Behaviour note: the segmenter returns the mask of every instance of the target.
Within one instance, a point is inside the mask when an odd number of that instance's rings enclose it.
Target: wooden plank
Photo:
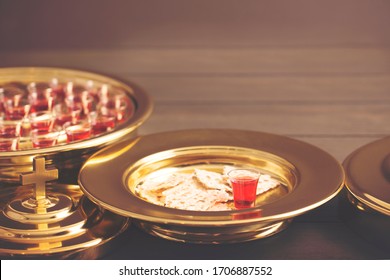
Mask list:
[[[296,102],[343,102],[348,103],[382,101],[390,101],[390,75],[374,75],[350,76],[346,75],[338,76],[284,76],[280,75],[268,76],[252,76],[208,77],[148,77],[129,75],[122,75],[122,79],[135,82],[141,86],[158,102],[165,102],[178,101],[187,102],[200,101],[205,102],[209,101],[230,102],[250,102],[254,101],[271,102],[277,102],[276,104]]]
[[[306,76],[302,75],[292,76],[275,75],[271,76],[264,75],[246,76],[235,75],[223,77],[163,77],[131,75],[117,75],[121,80],[134,82],[145,89],[157,103],[169,103],[173,101],[188,102],[204,102],[239,103],[245,103],[255,101],[260,101],[270,104],[288,104],[298,102],[306,102],[309,106],[312,102],[335,103],[366,103],[390,101],[390,74],[377,75],[337,76]]]
[[[334,157],[341,163],[351,153],[357,149],[369,143],[382,138],[387,135],[358,136],[338,135],[308,135],[310,136],[284,133],[283,131],[278,133],[287,136],[310,144],[316,146],[332,155]],[[140,135],[145,135],[154,133],[160,131],[159,128],[154,126],[150,123],[146,122],[140,129]],[[172,124],[168,130],[173,130],[186,129],[188,128],[176,128],[176,124]],[[256,129],[259,131],[265,131],[260,129]],[[227,129],[231,129],[228,126]],[[250,130],[256,130],[255,128]],[[279,132],[272,132],[277,133]]]
[[[353,75],[390,73],[390,48],[384,48],[265,48],[261,49],[255,48],[229,49],[182,49],[178,48],[158,49],[139,49],[96,50],[92,49],[79,50],[35,51],[4,51],[0,53],[0,66],[4,67],[17,66],[53,66],[85,69],[115,75],[142,75],[183,77],[190,76],[200,76],[204,77],[226,75],[304,75],[308,77],[318,75],[342,75],[346,74]]]
[[[382,138],[382,136],[362,137],[350,137],[346,136],[342,137],[326,136],[299,136],[295,135],[283,134],[284,135],[310,144],[316,146],[321,149],[333,156],[338,161],[341,163],[344,161],[347,156],[357,149],[369,143]],[[144,127],[141,127],[140,132],[141,135],[146,135],[153,132]],[[170,129],[173,130],[174,128]]]
[[[303,141],[318,147],[323,150],[327,152],[337,159],[341,164],[347,156],[357,149],[369,143],[382,138],[383,137],[378,137],[374,136],[370,137],[340,137],[328,136],[330,137],[322,136],[316,136],[312,137],[302,136],[290,136],[296,139]]]
[[[390,43],[388,28],[390,21],[388,15],[390,5],[387,1],[343,0],[314,1],[306,0],[287,1],[225,0],[212,0],[183,1],[177,0],[153,1],[124,1],[120,0],[104,1],[84,1],[70,0],[63,2],[44,0],[24,1],[23,6],[17,1],[0,1],[0,29],[1,47],[10,49],[47,48],[111,47],[124,46],[237,46],[260,45],[264,46],[287,45],[316,45],[365,44],[374,45]]]
[[[382,136],[390,134],[390,127],[388,123],[390,116],[390,104],[386,103],[380,104],[359,104],[355,105],[339,104],[313,104],[309,106],[307,104],[277,105],[269,106],[260,102],[259,104],[254,103],[243,105],[222,105],[218,102],[205,104],[197,102],[193,104],[161,104],[157,103],[152,116],[142,128],[144,133],[182,129],[199,128],[231,128],[266,131],[273,133],[288,135],[294,135],[357,136]]]

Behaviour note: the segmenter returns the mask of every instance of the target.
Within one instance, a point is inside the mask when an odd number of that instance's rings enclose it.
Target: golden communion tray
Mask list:
[[[343,170],[335,159],[323,151],[313,146],[290,138],[259,132],[235,130],[200,129],[169,132],[143,136],[108,147],[93,155],[82,168],[79,175],[79,183],[86,196],[99,205],[115,213],[132,218],[134,223],[150,234],[171,240],[196,243],[227,243],[247,241],[269,236],[285,229],[294,217],[319,206],[331,199],[341,190],[344,179]],[[184,171],[198,167],[217,169],[224,166],[256,168],[278,180],[283,185],[257,198],[256,207],[238,210],[216,211],[196,211],[175,209],[151,203],[136,194],[135,189],[147,176],[165,176],[174,172]]]
[[[125,94],[132,103],[134,111],[131,116],[111,131],[98,136],[83,140],[65,144],[44,148],[31,148],[23,150],[0,152],[0,182],[18,182],[20,172],[27,172],[32,170],[32,158],[35,156],[44,156],[49,167],[52,166],[61,170],[59,176],[59,182],[76,184],[77,180],[77,172],[88,157],[98,150],[115,142],[136,136],[137,128],[150,116],[152,109],[152,104],[148,95],[136,85],[128,83],[123,83],[115,79],[93,73],[81,71],[57,68],[47,68],[35,67],[31,68],[21,67],[16,68],[0,68],[0,85],[13,84],[22,84],[45,82],[55,78],[62,82],[72,81],[76,84],[87,84],[91,81],[97,88],[106,85],[119,91]]]
[[[374,211],[390,217],[390,137],[388,137],[383,139],[370,143],[360,148],[351,154],[343,163],[346,175],[346,182],[345,184],[349,193],[349,199],[359,210],[366,211]]]
[[[46,169],[44,157],[34,158],[33,166],[34,172],[21,174],[22,185],[17,187],[13,186],[3,187],[1,191],[0,234],[0,256],[15,258],[61,258],[94,259],[104,254],[113,247],[112,241],[109,246],[107,241],[111,241],[126,229],[129,223],[128,219],[113,214],[99,208],[82,195],[78,185],[53,184],[46,186],[46,182],[58,179],[58,169]]]
[[[390,250],[390,241],[389,237],[390,229],[390,136],[363,146],[352,153],[347,157],[343,164],[345,170],[346,176],[345,184],[346,188],[345,195],[347,199],[341,200],[340,207],[341,216],[344,222],[355,232],[370,243],[375,245],[382,250]]]
[[[79,85],[92,84],[98,88],[106,87],[125,96],[125,100],[131,103],[131,115],[123,119],[110,131],[102,133],[87,139],[69,143],[63,142],[58,145],[45,148],[33,148],[25,145],[24,139],[19,140],[21,145],[17,150],[5,151],[0,151],[0,202],[1,206],[0,219],[0,256],[7,258],[60,258],[95,259],[110,251],[121,238],[117,237],[129,226],[129,219],[112,213],[94,204],[83,195],[77,182],[77,176],[80,168],[87,158],[100,149],[117,142],[134,138],[137,134],[137,128],[150,116],[152,109],[152,104],[148,95],[137,86],[131,83],[123,83],[115,79],[101,75],[88,72],[67,69],[34,67],[30,68],[21,67],[19,68],[0,68],[0,87],[7,86],[23,87],[30,83],[46,83],[54,78],[62,83],[72,82]]]

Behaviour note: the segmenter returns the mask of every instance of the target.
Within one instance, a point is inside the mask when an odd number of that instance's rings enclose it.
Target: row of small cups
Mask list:
[[[98,115],[95,113],[91,113],[88,118],[80,119],[75,118],[61,125],[55,124],[55,116],[50,112],[43,112],[45,111],[34,114],[30,119],[16,120],[0,120],[0,151],[9,151],[29,148],[29,146],[25,144],[19,145],[21,143],[29,143],[26,139],[31,140],[32,147],[37,148],[42,148],[56,145],[56,144],[65,142],[69,143],[90,138],[112,130],[115,126],[115,117],[113,116]]]

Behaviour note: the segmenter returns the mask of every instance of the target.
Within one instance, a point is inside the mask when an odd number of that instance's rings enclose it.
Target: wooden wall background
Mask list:
[[[371,0],[285,1],[228,0],[100,1],[0,1],[0,66],[54,66],[96,71],[138,83],[154,98],[155,110],[151,118],[139,131],[144,134],[162,131],[191,128],[236,128],[263,131],[285,135],[314,144],[329,152],[341,162],[347,155],[360,146],[390,134],[390,1]],[[338,229],[345,229],[332,205],[299,219],[295,226],[296,239],[290,238],[291,253],[285,253],[285,258],[294,258],[293,248],[319,231],[324,242],[334,239]],[[351,245],[326,246],[319,252],[313,243],[305,256],[309,258],[375,258],[385,256],[368,247],[352,249],[361,240],[344,231],[345,238],[351,238]],[[283,258],[283,251],[277,252],[270,256]],[[312,228],[307,222],[318,223],[318,230]]]

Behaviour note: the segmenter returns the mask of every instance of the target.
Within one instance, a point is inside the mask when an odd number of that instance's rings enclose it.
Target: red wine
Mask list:
[[[56,143],[56,139],[44,138],[37,138],[39,139],[34,139],[32,142],[34,148],[42,148],[54,146]]]
[[[59,131],[47,132],[47,130],[40,130],[36,129],[36,130],[31,131],[31,140],[34,148],[44,148],[54,146],[56,143],[59,135]]]
[[[85,84],[70,82],[61,82],[55,77],[49,81],[34,81],[28,84],[20,82],[10,82],[6,84],[0,84],[0,115],[3,115],[3,119],[9,121],[20,121],[20,123],[14,131],[10,131],[0,128],[0,137],[5,138],[14,138],[15,135],[28,138],[32,141],[32,131],[38,130],[44,134],[50,131],[57,130],[63,130],[66,134],[68,138],[68,142],[83,140],[115,130],[115,127],[130,119],[133,113],[134,106],[126,92],[116,88],[105,85],[96,85],[93,81],[89,81]],[[65,132],[66,123],[79,124],[79,119],[87,119],[90,121],[88,130],[78,130]],[[34,147],[44,147],[52,145],[50,140],[40,142],[36,142]],[[12,150],[19,150],[17,139],[16,144],[11,147]],[[90,114],[98,114],[99,118],[93,119]],[[4,149],[9,149],[9,144],[5,145]],[[20,145],[22,149],[26,147],[25,145]],[[104,115],[103,119],[100,115]]]
[[[31,114],[29,117],[30,122],[31,126],[31,129],[35,130],[34,129],[42,131],[46,130],[47,131],[51,129],[53,125],[54,117],[50,112],[48,112],[42,111],[44,112],[39,112]]]
[[[47,111],[49,107],[48,106],[48,100],[46,99],[40,99],[33,102],[32,101],[31,108],[31,112]]]
[[[244,177],[239,177],[232,179],[231,177],[230,179],[233,188],[234,202],[236,208],[238,209],[249,208],[254,206],[255,205],[256,193],[257,188],[258,180],[257,178],[248,177],[242,176]]]
[[[94,120],[92,124],[92,133],[95,135],[97,135],[111,130],[114,129],[115,125],[115,120],[113,117],[107,116],[101,116]]]
[[[5,109],[5,115],[6,119],[11,120],[20,120],[24,117],[25,113],[25,107],[23,106],[19,106],[17,107],[9,107]]]
[[[14,139],[0,139],[0,151],[10,151],[12,150],[13,140]]]
[[[66,128],[67,141],[68,143],[70,142],[88,139],[91,135],[91,131],[90,127],[87,127],[80,124],[81,125],[73,125]]]
[[[8,138],[15,137],[17,134],[17,129],[16,125],[14,126],[6,126],[0,127],[0,133],[1,137]]]
[[[55,124],[59,126],[63,126],[65,123],[73,121],[74,118],[72,114],[70,113],[68,114],[64,114],[56,117]]]

